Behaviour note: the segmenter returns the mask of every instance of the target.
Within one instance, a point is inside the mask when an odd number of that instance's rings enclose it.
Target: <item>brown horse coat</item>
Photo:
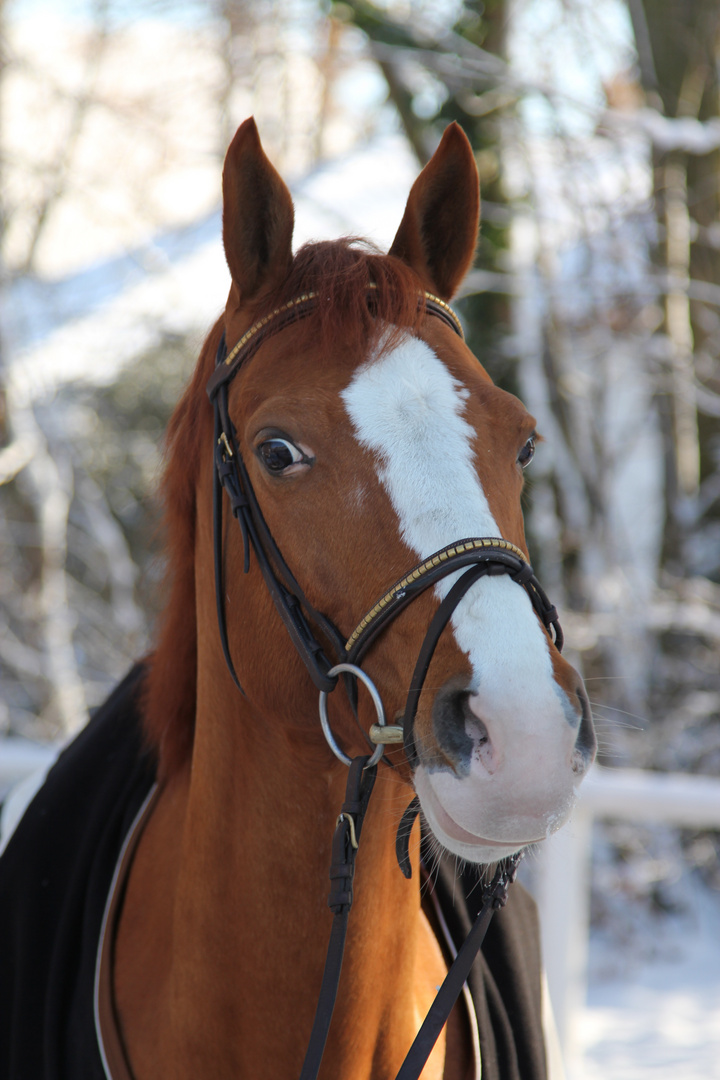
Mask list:
[[[468,139],[452,124],[414,186],[388,256],[346,240],[309,245],[292,255],[292,196],[262,150],[255,125],[247,120],[231,143],[224,170],[223,240],[232,282],[225,310],[206,340],[194,375],[171,421],[165,485],[170,593],[155,653],[127,678],[60,759],[24,814],[0,862],[0,1080],[128,1080],[168,1076],[175,1080],[293,1080],[299,1074],[321,982],[330,917],[326,903],[331,843],[347,772],[331,753],[317,719],[317,693],[272,601],[279,584],[263,573],[259,544],[245,564],[242,529],[216,509],[225,501],[241,513],[253,488],[269,536],[296,577],[300,601],[345,641],[363,616],[414,564],[470,538],[498,538],[527,560],[521,508],[523,469],[535,447],[535,421],[514,397],[494,385],[452,327],[427,312],[423,297],[449,301],[473,260],[479,207],[477,171]],[[413,753],[389,746],[366,820],[340,986],[320,1074],[323,1080],[392,1080],[448,968],[442,924],[457,946],[468,929],[479,891],[454,861],[493,862],[541,839],[565,820],[595,747],[583,684],[516,581],[483,580],[437,645],[412,725]],[[506,908],[495,916],[469,982],[472,1004],[454,1009],[423,1070],[423,1080],[478,1080],[478,1047],[483,1080],[546,1080],[538,926],[532,901],[517,883]],[[381,690],[386,717],[401,717],[409,678],[441,599],[427,589],[371,644],[361,672]],[[410,840],[411,880],[399,873],[394,834],[414,788],[435,841],[456,856],[433,856],[422,888],[419,829]],[[260,346],[228,391],[226,416],[215,418],[206,393],[222,334],[231,355],[249,335]],[[373,711],[335,694],[332,729],[348,754],[364,754]],[[213,458],[224,477],[230,458],[244,462],[243,490],[213,506]],[[309,298],[313,311],[291,326],[272,320]],[[223,651],[233,657],[244,693],[231,680]],[[218,627],[217,608],[227,616],[226,650]]]
[[[106,909],[126,839],[155,785],[155,760],[144,749],[137,698],[144,670],[138,666],[129,674],[58,761],[23,816],[0,861],[0,1076],[11,1080],[123,1080],[131,1074],[122,1057],[107,980],[98,985],[102,972],[101,947]],[[513,885],[507,907],[496,914],[468,983],[477,1019],[484,1080],[544,1080],[546,1075],[541,1012],[541,979],[537,920],[533,902],[520,884]],[[433,891],[455,944],[459,946],[474,916],[472,871],[454,884],[454,868],[443,862]],[[106,928],[106,962],[114,927]]]

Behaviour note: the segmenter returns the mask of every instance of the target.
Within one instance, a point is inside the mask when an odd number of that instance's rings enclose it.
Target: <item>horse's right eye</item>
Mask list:
[[[286,439],[275,437],[266,440],[260,444],[257,452],[262,462],[269,472],[279,475],[291,466],[305,460],[305,455],[293,443]]]

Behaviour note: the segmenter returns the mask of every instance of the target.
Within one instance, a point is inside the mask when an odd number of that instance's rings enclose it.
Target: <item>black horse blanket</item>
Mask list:
[[[137,700],[144,669],[135,667],[56,762],[15,829],[0,860],[0,1080],[116,1080],[130,1073],[126,1068],[117,1072],[105,1053],[97,1011],[99,954],[108,903],[126,842],[155,784],[155,759],[144,749]],[[517,882],[511,889],[507,907],[495,915],[468,983],[476,1014],[482,1062],[482,1080],[547,1080],[541,1010],[541,973],[536,912],[529,894]],[[450,867],[441,866],[433,894],[456,946],[462,942],[474,917],[473,898],[480,895],[471,872],[458,883]]]

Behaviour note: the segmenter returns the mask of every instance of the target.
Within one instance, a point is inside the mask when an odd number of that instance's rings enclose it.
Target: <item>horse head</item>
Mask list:
[[[534,420],[517,398],[495,386],[461,337],[447,307],[474,258],[479,213],[478,174],[468,140],[453,124],[412,188],[400,227],[387,256],[351,240],[308,245],[292,255],[293,207],[287,187],[264,154],[253,121],[244,122],[229,148],[223,173],[223,241],[232,281],[224,316],[211,334],[197,375],[180,409],[185,433],[175,446],[176,469],[195,477],[177,504],[192,521],[193,535],[170,609],[176,622],[188,601],[197,604],[197,639],[188,632],[185,667],[192,668],[196,694],[219,703],[240,692],[218,673],[209,454],[213,440],[208,405],[195,405],[202,381],[223,379],[229,433],[221,429],[220,468],[230,469],[238,457],[262,523],[258,542],[274,572],[280,560],[298,587],[312,637],[332,661],[352,656],[352,633],[389,598],[398,610],[363,649],[362,669],[377,687],[390,722],[408,714],[409,683],[432,620],[464,570],[456,563],[458,541],[505,546],[514,574],[482,574],[459,596],[431,653],[403,748],[389,747],[385,758],[418,794],[424,817],[438,840],[452,852],[475,863],[495,861],[559,828],[572,809],[574,792],[594,757],[595,737],[583,685],[520,583],[527,559],[521,507],[524,474],[538,439]],[[227,622],[226,643],[248,709],[271,737],[331,769],[333,763],[317,723],[317,690],[282,625],[246,531],[235,528],[226,509],[221,531],[221,621]],[[375,710],[360,688],[357,717],[351,697],[340,689],[329,698],[333,732],[348,756],[364,753]],[[176,671],[175,684],[186,692],[189,677],[161,639],[155,669]],[[401,605],[397,586],[418,566],[432,583]],[[153,674],[149,700],[150,722],[176,690]],[[190,742],[156,723],[155,734],[169,747]],[[215,352],[226,375],[212,376]],[[452,572],[435,574],[433,555]]]

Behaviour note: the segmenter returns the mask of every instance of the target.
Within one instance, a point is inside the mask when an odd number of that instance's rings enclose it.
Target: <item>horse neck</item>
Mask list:
[[[280,1078],[297,1076],[310,1031],[321,980],[331,920],[327,904],[333,828],[343,798],[348,771],[333,758],[319,735],[312,739],[274,717],[260,715],[232,687],[221,670],[200,672],[196,737],[177,891],[173,1005],[186,1063],[199,1045],[197,1067],[206,1074]],[[359,1077],[395,1075],[427,1003],[426,985],[436,985],[442,973],[420,912],[417,872],[410,883],[402,877],[394,856],[394,830],[409,793],[385,768],[381,770],[365,822],[340,991],[321,1076]],[[311,687],[301,707],[313,715],[318,697]],[[392,1032],[386,1030],[387,1016],[393,1016]],[[207,1062],[208,1046],[218,1059]],[[287,698],[297,702],[297,690]]]

